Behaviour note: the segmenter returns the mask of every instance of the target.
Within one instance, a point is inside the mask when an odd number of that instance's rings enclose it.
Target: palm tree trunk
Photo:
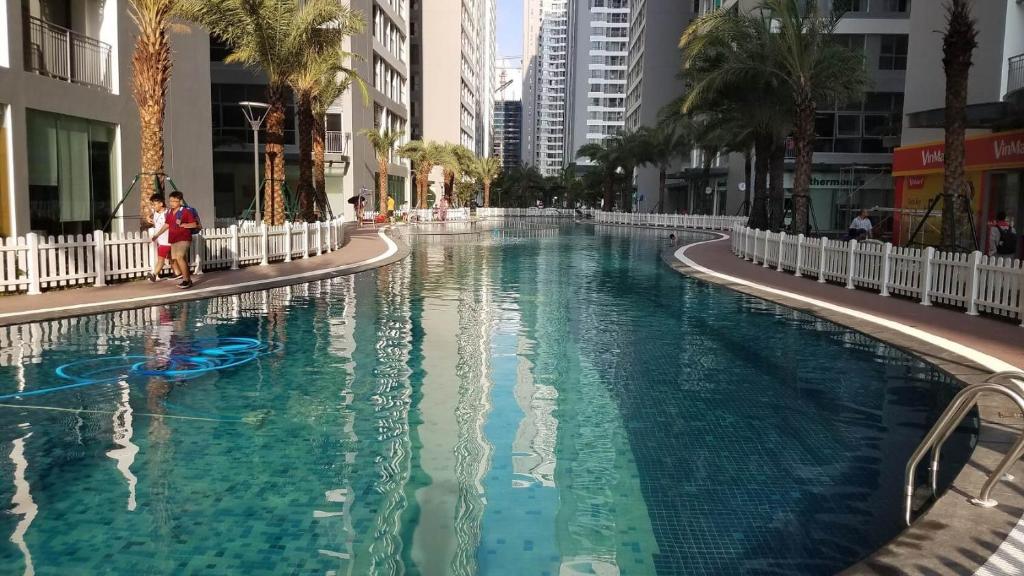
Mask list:
[[[659,213],[665,213],[666,211],[665,207],[667,188],[667,170],[665,166],[661,166],[659,172]]]
[[[606,178],[605,183],[605,187],[603,203],[603,211],[612,211],[614,208],[614,175],[610,178]]]
[[[266,118],[265,171],[267,181],[264,188],[263,221],[269,225],[282,225],[285,220],[285,205],[283,187],[285,169],[284,148],[285,102],[287,90],[283,84],[270,84],[267,89],[269,109]]]
[[[755,162],[753,174],[753,198],[748,221],[748,227],[756,229],[765,229],[769,228],[767,183],[770,159],[771,140],[766,137],[758,137],[755,141]]]
[[[769,188],[769,206],[768,223],[771,230],[777,231],[783,227],[785,212],[785,189],[784,185],[786,142],[772,142],[768,151]]]
[[[484,192],[483,205],[485,208],[489,207],[490,201],[490,192],[491,182],[488,180],[483,180],[483,186]]]
[[[316,196],[325,204],[322,208],[323,213],[326,214],[327,210],[326,202],[328,202],[326,190],[325,164],[325,119],[323,115],[314,115],[314,120],[312,138],[312,144],[313,152],[312,156],[313,172],[313,186]]]
[[[379,198],[378,211],[378,215],[387,215],[388,183],[388,167],[389,163],[387,158],[382,156],[378,158],[378,194]]]
[[[812,170],[814,139],[815,139],[814,124],[816,109],[815,104],[808,94],[798,100],[794,129],[794,137],[796,153],[796,157],[792,198],[794,211],[793,226],[793,233],[808,233],[809,197],[808,198]]]
[[[297,99],[299,154],[299,178],[296,192],[299,198],[301,217],[308,222],[314,221],[314,203],[315,193],[313,179],[313,149],[314,127],[315,121],[312,108],[312,95],[308,93],[299,93]]]
[[[161,191],[159,179],[164,174],[164,148],[163,127],[166,103],[166,93],[172,65],[169,38],[165,26],[155,26],[141,32],[137,39],[132,59],[133,69],[133,93],[139,109],[140,127],[141,168],[140,229],[148,229],[152,211],[149,199],[151,195]]]
[[[420,170],[417,174],[417,184],[418,194],[417,207],[421,209],[427,208],[426,203],[427,193],[427,189],[429,182],[429,171]]]
[[[964,171],[965,149],[966,111],[969,73],[972,62],[972,53],[977,44],[975,24],[970,16],[969,0],[951,0],[947,10],[947,28],[943,41],[943,62],[946,79],[945,114],[944,183],[943,189],[942,246],[953,250],[960,246],[957,218],[964,209],[962,200],[966,187],[966,180]]]

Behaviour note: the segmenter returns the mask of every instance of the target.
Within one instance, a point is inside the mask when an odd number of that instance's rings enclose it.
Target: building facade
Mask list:
[[[49,235],[90,233],[109,224],[108,231],[139,230],[140,186],[130,186],[140,170],[140,143],[138,113],[132,95],[131,58],[136,31],[123,0],[69,2],[0,0],[0,236],[20,235],[33,231]],[[165,130],[166,144],[165,171],[203,215],[213,214],[213,180],[210,160],[209,103],[204,92],[195,95],[191,87],[210,83],[206,37],[199,29],[173,35],[174,71],[169,88]]]
[[[635,131],[642,127],[656,127],[663,110],[682,96],[685,88],[681,74],[681,54],[678,47],[680,35],[695,15],[690,5],[682,6],[675,0],[633,0],[630,20],[625,130]],[[689,158],[681,154],[669,169],[665,204],[660,204],[659,167],[643,166],[636,169],[637,205],[639,211],[674,212],[686,209],[689,193],[682,169],[689,164]]]
[[[567,161],[567,137],[568,127],[567,112],[569,92],[570,40],[570,3],[566,0],[524,0],[524,30],[523,163],[537,167],[542,174],[553,175],[559,173]]]
[[[506,169],[521,165],[522,159],[521,147],[522,131],[522,60],[518,58],[508,58],[497,61],[497,95],[494,105],[494,136],[492,154],[501,160],[502,167]]]
[[[584,165],[590,161],[585,158],[575,158],[579,148],[589,143],[600,143],[607,138],[621,133],[625,126],[628,59],[629,53],[630,0],[575,0],[570,19],[571,36],[570,45],[569,92],[567,99],[567,134],[566,155],[562,164],[574,162]]]

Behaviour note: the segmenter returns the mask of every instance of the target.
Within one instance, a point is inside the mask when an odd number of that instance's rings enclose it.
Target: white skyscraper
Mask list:
[[[630,0],[579,0],[573,5],[571,53],[574,60],[571,65],[568,119],[568,131],[569,139],[566,163],[574,161],[575,152],[585,144],[599,142],[622,131],[625,125],[627,73],[629,42]]]
[[[568,86],[570,12],[567,0],[525,0],[524,5],[524,40],[523,161],[527,164],[536,166],[543,174],[552,175],[560,171],[565,162],[566,148],[566,114]]]

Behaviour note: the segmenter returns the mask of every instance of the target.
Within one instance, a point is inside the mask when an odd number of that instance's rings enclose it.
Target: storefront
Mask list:
[[[890,206],[893,198],[892,180],[886,167],[874,166],[851,166],[828,171],[816,167],[812,172],[809,191],[811,228],[819,233],[835,235],[846,232],[850,223],[861,209]],[[788,170],[784,175],[784,183],[788,197],[792,197],[793,173]],[[889,230],[887,223],[880,221],[877,233],[883,235],[887,234]]]
[[[965,165],[968,187],[964,192],[969,198],[970,211],[982,251],[986,249],[988,223],[1000,212],[1006,212],[1010,221],[1017,227],[1024,221],[1024,130],[971,137],[966,140]],[[893,241],[902,244],[910,243],[939,244],[942,217],[934,215],[942,209],[941,195],[943,191],[944,165],[944,143],[936,142],[899,148],[894,151],[893,164],[896,209]],[[963,223],[969,222],[968,216],[963,214]],[[912,238],[915,230],[919,230],[917,237]]]

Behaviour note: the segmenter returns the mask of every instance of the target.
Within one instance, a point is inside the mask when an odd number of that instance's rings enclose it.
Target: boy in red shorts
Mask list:
[[[187,258],[193,231],[198,229],[199,225],[192,210],[185,207],[183,194],[178,190],[169,195],[169,209],[164,227],[158,230],[157,235],[162,234],[165,229],[168,233],[171,250],[172,265],[182,277],[182,282],[177,285],[182,289],[187,289],[193,286],[190,274],[190,269]]]
[[[152,208],[152,220],[154,231],[164,230],[161,234],[153,237],[157,245],[157,252],[152,272],[148,276],[149,282],[156,282],[160,280],[161,271],[163,270],[165,261],[169,260],[171,255],[171,246],[169,240],[169,233],[166,229],[166,223],[167,211],[164,197],[162,193],[155,193],[150,197],[150,201]],[[172,261],[172,269],[177,273],[176,267]]]

